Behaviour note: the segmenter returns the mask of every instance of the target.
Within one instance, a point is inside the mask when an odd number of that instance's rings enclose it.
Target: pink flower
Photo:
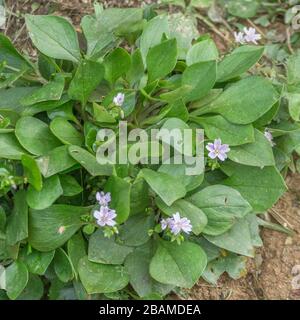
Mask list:
[[[102,227],[106,226],[114,226],[116,223],[115,219],[117,215],[116,216],[115,210],[109,209],[108,207],[104,207],[102,206],[99,211],[94,211],[94,216],[97,220],[97,224]]]
[[[206,147],[206,148],[209,152],[208,156],[212,159],[218,158],[219,160],[224,161],[227,157],[227,152],[231,151],[228,145],[229,144],[222,144],[221,139],[216,139],[215,138],[214,143],[208,143]]]

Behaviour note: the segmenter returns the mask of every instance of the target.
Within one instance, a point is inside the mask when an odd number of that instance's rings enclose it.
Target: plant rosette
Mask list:
[[[6,276],[6,284],[0,291],[0,297],[6,299],[39,299],[47,295],[49,299],[133,299],[162,298],[175,289],[193,287],[201,277],[214,284],[224,271],[236,279],[245,274],[245,257],[254,257],[255,248],[263,245],[258,232],[260,225],[279,228],[258,217],[273,206],[287,189],[281,173],[289,166],[283,160],[290,155],[299,136],[296,122],[281,127],[277,123],[278,109],[286,111],[287,106],[282,101],[281,87],[259,73],[254,67],[263,54],[264,48],[258,45],[243,44],[221,58],[212,39],[197,34],[193,19],[188,16],[157,15],[141,9],[103,9],[97,5],[95,14],[83,17],[81,27],[86,40],[86,50],[80,47],[76,32],[68,20],[57,16],[26,16],[26,24],[29,35],[38,52],[38,61],[32,61],[17,51],[5,35],[0,35],[1,88],[0,93],[0,182],[0,262]],[[149,163],[137,153],[150,142],[131,142],[125,147],[129,154],[134,154],[137,161],[125,163],[103,162],[99,150],[104,146],[108,151],[116,142],[123,147],[118,125],[127,122],[129,136],[135,128],[144,133],[152,129],[204,131],[202,143],[203,168],[192,175],[186,175],[187,163],[161,163],[166,143],[160,144],[155,163]],[[99,132],[104,129],[111,134],[106,141],[99,139]],[[178,150],[176,145],[170,141],[171,157]],[[188,141],[194,153],[197,138]],[[188,34],[182,33],[182,29],[194,31]],[[290,106],[296,116],[295,107]],[[119,148],[113,155],[121,153]]]

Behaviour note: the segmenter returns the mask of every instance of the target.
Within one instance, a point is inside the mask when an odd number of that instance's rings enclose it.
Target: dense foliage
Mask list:
[[[160,298],[179,288],[191,288],[201,277],[214,284],[224,271],[236,279],[245,273],[245,257],[254,257],[255,248],[263,245],[258,232],[260,225],[277,228],[259,217],[277,202],[286,189],[282,175],[293,162],[292,152],[300,150],[299,117],[300,56],[296,54],[288,61],[287,76],[284,81],[268,78],[254,68],[264,53],[264,47],[250,44],[238,45],[226,57],[220,57],[214,41],[207,36],[199,36],[192,18],[178,13],[171,15],[156,15],[153,11],[138,9],[106,9],[96,6],[95,15],[82,18],[81,26],[85,41],[79,44],[78,35],[67,19],[55,16],[26,16],[26,24],[30,38],[39,52],[37,61],[33,62],[17,51],[7,37],[0,35],[0,205],[0,287],[0,297],[4,299],[42,299]],[[117,130],[120,119],[127,120],[132,128],[203,128],[205,132],[205,171],[193,176],[185,176],[185,165],[169,164],[149,165],[140,163],[124,165],[99,164],[95,156],[99,143],[95,138],[100,127]],[[178,220],[182,227],[175,229]],[[220,151],[220,140],[225,147]]]

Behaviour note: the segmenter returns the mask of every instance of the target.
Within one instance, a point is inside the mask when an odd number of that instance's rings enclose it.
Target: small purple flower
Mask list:
[[[228,144],[222,144],[221,139],[216,139],[215,138],[214,143],[208,143],[206,147],[206,148],[209,152],[208,156],[212,159],[218,158],[219,160],[223,161],[227,158],[227,154],[226,153],[230,151]]]
[[[250,28],[246,28],[246,26],[243,30],[245,34],[244,39],[247,42],[251,42],[255,44],[257,44],[257,40],[259,40],[261,39],[261,35],[258,33],[256,33],[256,29],[251,27]]]
[[[245,43],[244,35],[243,32],[234,32],[235,41],[238,43],[243,44]]]
[[[182,231],[188,234],[192,231],[192,226],[190,220],[184,217],[185,218],[181,218],[179,212],[177,212],[174,214],[173,215],[171,220],[170,218],[169,227],[171,231],[174,235],[177,235]]]
[[[264,135],[266,138],[270,143],[272,147],[276,144],[274,142],[273,139],[273,134],[272,136],[271,132],[267,131],[269,130],[267,128],[264,133]]]
[[[168,227],[169,227],[172,220],[171,218],[166,218],[168,219],[162,219],[160,223],[161,223],[161,227],[163,231],[164,230]]]
[[[114,226],[116,223],[115,219],[117,215],[116,216],[115,210],[110,209],[107,207],[102,207],[104,206],[100,207],[100,211],[94,211],[94,216],[97,220],[97,224],[102,227],[107,226]]]
[[[122,107],[123,104],[125,99],[125,94],[123,93],[119,93],[113,98],[113,102],[116,106],[121,107]]]
[[[100,206],[106,206],[104,207],[108,206],[108,205],[111,200],[111,194],[109,192],[105,194],[102,190],[101,192],[97,192],[96,195],[96,200],[99,202]]]

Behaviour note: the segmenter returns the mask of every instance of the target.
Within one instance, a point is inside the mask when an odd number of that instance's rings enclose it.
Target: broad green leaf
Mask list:
[[[73,266],[74,271],[78,274],[78,265],[81,258],[85,257],[87,253],[86,250],[86,244],[81,232],[76,233],[78,234],[73,235],[70,239],[67,244],[67,247],[68,255]]]
[[[68,95],[74,100],[79,100],[83,106],[86,104],[89,98],[92,93],[97,87],[102,80],[104,76],[104,72],[105,70],[103,65],[95,61],[83,60],[78,67],[74,76],[70,84],[68,91]]]
[[[97,16],[98,22],[105,26],[109,31],[113,31],[117,35],[124,36],[136,31],[139,30],[143,17],[143,8],[109,8],[104,10]]]
[[[133,53],[131,57],[131,66],[127,73],[126,77],[129,81],[132,84],[130,85],[138,84],[144,74],[144,65],[140,49],[136,49]]]
[[[29,253],[28,253],[24,250],[22,251],[23,255],[21,255],[23,262],[25,263],[27,267],[29,272],[35,274],[40,275],[44,275],[54,257],[55,251],[43,252],[38,251],[34,249],[30,249],[33,250]]]
[[[77,146],[71,146],[68,148],[70,156],[73,158],[79,163],[93,176],[101,176],[103,175],[108,176],[112,174],[112,165],[106,164],[107,165],[100,164],[97,162],[96,157],[84,149],[81,148]]]
[[[92,262],[114,265],[119,265],[123,263],[126,257],[133,249],[127,246],[117,242],[114,237],[106,238],[102,230],[97,230],[90,238],[89,242],[88,253],[88,260]]]
[[[18,300],[41,300],[44,294],[44,284],[40,277],[39,276],[30,274],[28,280],[27,284],[25,288],[22,292],[18,297]]]
[[[229,121],[238,124],[248,124],[258,119],[269,110],[270,110],[279,98],[279,95],[271,83],[267,80],[261,77],[256,76],[252,76],[241,80],[230,86],[216,99],[209,105],[202,110],[208,112],[218,113],[225,117]]]
[[[44,177],[47,178],[56,174],[62,172],[71,168],[76,165],[77,165],[77,163],[70,155],[68,151],[69,146],[65,145],[56,148],[50,151],[50,152],[39,158],[37,160],[38,165]]]
[[[201,62],[213,60],[217,60],[219,56],[219,53],[214,41],[211,39],[206,39],[199,42],[198,42],[191,47],[187,54],[186,61],[187,65],[189,66],[196,63]]]
[[[242,218],[247,214],[252,211],[251,205],[243,198],[239,192],[232,188],[221,185],[212,185],[214,186],[209,186],[192,195],[188,200],[203,211],[207,217],[208,222],[203,231],[203,233],[215,236],[224,233],[234,225],[238,218]]]
[[[109,29],[105,27],[101,21],[92,16],[86,15],[88,16],[84,16],[81,22],[81,27],[83,31],[85,37],[87,41],[87,57],[91,59],[96,59],[102,55],[104,55],[106,51],[114,45],[117,40],[113,33]]]
[[[77,62],[81,59],[81,55],[76,32],[71,24],[64,18],[56,16],[26,15],[25,17],[27,29],[28,29],[30,37],[33,43],[37,48],[40,51],[47,56],[57,59],[63,59]]]
[[[21,160],[24,170],[25,177],[26,177],[30,185],[32,185],[37,191],[41,191],[43,184],[41,173],[38,165],[35,159],[29,155],[23,154]]]
[[[21,145],[27,150],[31,153],[35,155],[45,155],[53,149],[61,145],[59,141],[51,132],[47,124],[44,122],[36,118],[27,116],[29,117],[23,117],[17,122],[16,127],[15,133]]]
[[[230,14],[242,18],[251,18],[255,16],[260,5],[259,1],[255,0],[229,0],[228,3],[227,8]]]
[[[1,100],[0,101],[0,110],[4,109],[7,110],[18,112],[18,113],[24,110],[25,108],[20,102],[22,98],[26,97],[26,96],[35,91],[38,87],[13,87],[15,88],[4,89],[0,89]]]
[[[287,189],[284,181],[282,177],[275,167],[265,167],[261,169],[257,167],[244,166],[240,165],[235,167],[233,174],[229,178],[225,180],[225,184],[234,188],[239,191],[244,198],[250,203],[253,208],[255,212],[263,212],[271,208]]]
[[[99,105],[95,103],[93,103],[93,116],[96,121],[100,123],[115,123],[116,121],[116,120],[108,111],[104,106]]]
[[[50,129],[53,134],[64,144],[77,145],[81,146],[83,143],[84,138],[83,137],[81,133],[75,129],[73,125],[72,125],[65,119],[61,117],[55,117],[50,124]]]
[[[6,236],[6,240],[9,245],[14,245],[20,241],[28,237],[28,207],[26,201],[26,190],[20,190],[15,194],[14,199],[14,207],[11,214],[7,219]]]
[[[141,169],[142,176],[149,185],[154,192],[169,206],[173,204],[177,200],[184,197],[186,193],[186,189],[177,179],[170,175],[162,172],[156,172],[152,170],[148,169]]]
[[[22,105],[27,106],[43,102],[53,101],[57,101],[61,98],[64,88],[65,80],[64,82],[64,77],[60,74],[59,74],[54,77],[53,81],[51,81],[42,87],[37,89],[28,95],[26,96],[20,101]]]
[[[150,204],[150,200],[148,195],[149,191],[147,183],[143,179],[137,178],[133,183],[131,187],[130,198],[130,215],[133,215],[143,213]]]
[[[206,267],[207,259],[206,255],[202,248],[197,244],[185,241],[179,246],[177,243],[160,240],[155,254],[150,263],[150,275],[156,280],[162,283],[187,288],[191,288],[196,283]]]
[[[104,60],[105,72],[105,79],[109,81],[110,83],[114,84],[120,77],[124,75],[129,71],[131,64],[131,57],[127,51],[125,49],[121,48],[116,48],[116,49],[106,56]]]
[[[120,290],[127,286],[129,279],[127,272],[124,269],[124,267],[111,265],[101,264],[90,262],[86,256],[80,260],[78,269],[80,278],[84,287],[89,294],[100,293],[106,293],[115,292]]]
[[[6,267],[6,292],[8,296],[11,300],[15,300],[19,296],[26,286],[29,278],[28,271],[25,264],[21,261],[17,260],[12,263],[7,269]]]
[[[130,284],[138,294],[140,297],[144,297],[154,293],[158,293],[164,295],[168,293],[173,289],[173,285],[165,285],[156,281],[150,276],[149,269],[150,262],[154,252],[154,247],[153,249],[150,242],[149,242],[143,246],[137,248],[131,253],[126,257],[125,264],[125,268],[129,275]]]
[[[162,212],[164,212],[166,215],[171,216],[177,212],[179,212],[181,217],[185,217],[189,219],[191,221],[192,227],[192,232],[197,235],[199,235],[203,230],[207,224],[208,220],[204,212],[190,202],[183,199],[178,200],[174,202],[172,206],[166,206],[161,199],[156,199],[156,204]]]
[[[261,167],[268,166],[274,166],[275,162],[271,144],[266,138],[259,130],[255,129],[254,132],[255,142],[245,144],[231,148],[230,152],[228,154],[228,158],[235,162],[246,165],[253,166]]]
[[[55,253],[54,260],[53,259],[54,265],[54,269],[57,276],[62,282],[68,282],[72,280],[74,276],[74,275],[71,263],[69,258],[65,251],[61,248],[58,248]]]
[[[130,196],[131,184],[123,179],[116,176],[111,176],[107,181],[104,187],[105,191],[111,193],[111,197],[112,199],[110,205],[111,208],[115,210],[117,215],[116,220],[118,223],[122,223],[127,220],[128,217],[130,212]]]
[[[197,19],[191,14],[176,12],[177,13],[172,13],[168,15],[168,20],[170,32],[169,34],[169,38],[175,38],[177,42],[178,59],[185,60],[187,53],[191,47],[193,41],[199,37],[199,32],[197,28]]]
[[[203,181],[204,175],[204,174],[199,172],[199,175],[188,175],[186,170],[190,167],[189,166],[183,163],[184,164],[175,164],[171,163],[169,164],[163,164],[159,167],[158,172],[162,172],[170,175],[177,179],[184,186],[187,191],[191,191],[200,186]]]
[[[256,46],[245,45],[237,48],[230,54],[225,57],[218,65],[217,72],[217,82],[223,82],[241,75],[249,69],[258,62],[262,55],[264,51],[264,47]]]
[[[143,32],[140,38],[140,48],[142,56],[144,63],[146,63],[146,58],[150,48],[155,46],[159,44],[161,41],[164,34],[169,35],[169,28],[168,19],[167,15],[159,15],[148,21],[143,30]]]
[[[63,193],[63,190],[60,183],[59,176],[55,175],[44,180],[43,187],[40,192],[38,191],[31,186],[29,188],[27,192],[27,202],[30,208],[38,210],[42,210],[47,208],[51,206]]]
[[[170,39],[159,44],[151,48],[148,53],[146,61],[148,73],[148,80],[150,83],[158,79],[163,78],[169,74],[174,68],[176,64],[177,60],[177,44],[176,39]]]
[[[206,239],[215,245],[226,250],[240,254],[245,256],[254,257],[254,248],[252,243],[249,225],[246,219],[240,219],[230,230],[223,234],[218,236],[205,235]]]
[[[0,146],[1,144],[0,153],[0,158],[15,160],[20,160],[22,157],[22,155],[27,153],[27,152],[20,144],[13,133],[1,133],[0,136]]]
[[[182,121],[187,122],[187,121],[189,118],[189,113],[186,106],[182,100],[178,100],[174,102],[171,102],[171,108],[167,115],[167,117],[171,117],[169,118],[175,117],[182,120]]]
[[[63,112],[65,107],[71,104],[69,103],[70,99],[66,93],[64,93],[59,100],[53,100],[45,101],[34,104],[27,106],[24,107],[21,114],[23,116],[33,116],[33,115],[41,113],[45,111],[50,112],[58,108]]]
[[[138,246],[142,245],[148,241],[150,237],[149,234],[149,230],[153,229],[155,223],[153,215],[138,214],[129,218],[122,227],[120,231],[120,238],[123,243],[128,246]]]
[[[297,51],[296,53],[290,56],[287,62],[287,80],[289,85],[298,85],[300,82],[300,77],[299,73],[300,67],[300,53]]]
[[[288,104],[289,112],[293,120],[298,121],[300,121],[300,94],[298,93],[287,93],[286,96],[288,100]]]
[[[71,197],[76,195],[82,192],[83,190],[83,188],[81,186],[73,176],[64,174],[65,175],[60,176],[60,180],[61,186],[63,190],[63,196],[66,196]]]
[[[102,11],[96,17],[90,16],[86,16],[82,19],[81,26],[87,41],[87,55],[94,59],[96,59],[107,51],[111,47],[115,44],[117,36],[127,35],[140,29],[143,17],[143,12],[142,8],[109,8]]]
[[[15,49],[12,43],[8,37],[6,37],[2,32],[0,35],[0,62],[5,61],[6,65],[13,68],[21,70],[23,69],[30,68],[31,66],[27,60]]]
[[[216,79],[216,61],[203,61],[205,62],[200,62],[193,64],[186,68],[182,75],[182,85],[190,85],[194,89],[183,99],[187,102],[190,101],[194,101],[199,99],[205,96],[213,87],[215,83]]]
[[[30,210],[29,217],[29,242],[32,247],[40,251],[44,252],[53,250],[61,246],[82,226],[82,222],[80,218],[83,215],[89,214],[89,208],[64,205],[55,205],[43,210]]]
[[[203,127],[208,138],[212,140],[220,138],[222,141],[222,143],[228,144],[231,146],[235,146],[244,144],[254,142],[254,132],[252,124],[244,125],[240,125],[232,123],[228,121],[220,115],[215,115],[217,116],[201,117],[198,118],[194,117],[191,119]]]

